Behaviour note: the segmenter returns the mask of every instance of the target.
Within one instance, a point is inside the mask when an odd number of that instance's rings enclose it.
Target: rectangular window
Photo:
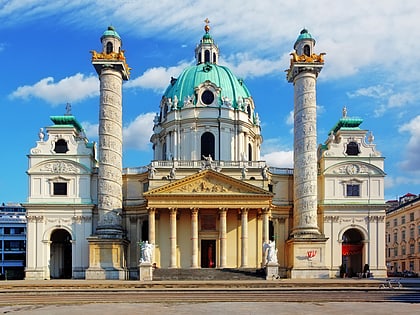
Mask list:
[[[347,187],[347,196],[360,196],[360,185],[358,184],[347,184],[346,189]]]
[[[398,233],[394,232],[394,242],[397,242],[398,239],[397,234]]]
[[[406,223],[405,220],[405,216],[402,216],[401,219],[401,224],[405,224]]]
[[[393,226],[396,227],[398,225],[396,217],[394,220],[393,218]]]
[[[62,196],[63,195],[67,195],[67,183],[57,182],[58,183],[53,183],[53,195],[58,195]]]
[[[411,227],[410,230],[410,239],[414,239],[415,237],[414,233],[415,235],[415,232],[414,227]]]
[[[398,248],[396,247],[394,247],[394,255],[395,257],[398,256]]]
[[[403,256],[406,255],[406,246],[404,246],[406,245],[402,246],[401,250],[402,248],[402,254]]]
[[[406,238],[406,231],[404,230],[403,229],[401,233],[402,237],[402,240],[403,242]]]
[[[410,213],[410,220],[411,222],[414,221],[414,213]]]

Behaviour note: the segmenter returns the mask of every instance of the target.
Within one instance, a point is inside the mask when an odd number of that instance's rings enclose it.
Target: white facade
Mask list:
[[[89,261],[87,246],[87,238],[92,234],[93,212],[96,202],[96,171],[95,146],[84,137],[81,127],[73,116],[69,115],[50,117],[55,124],[40,131],[39,140],[28,156],[29,160],[29,167],[27,172],[29,177],[29,191],[28,202],[24,205],[27,209],[27,256],[26,279],[39,279],[83,277]],[[71,259],[71,265],[64,260]]]
[[[275,239],[279,275],[297,278],[337,277],[341,274],[358,275],[367,263],[374,276],[385,276],[384,167],[382,157],[365,131],[360,129],[361,120],[343,115],[325,143],[316,149],[316,79],[324,63],[323,54],[314,54],[314,40],[305,29],[296,42],[287,79],[295,85],[295,170],[270,167],[260,160],[261,126],[253,99],[244,82],[236,78],[227,67],[218,65],[219,53],[206,25],[205,34],[195,50],[196,64],[185,69],[178,78],[172,78],[160,102],[153,129],[153,159],[149,165],[122,170],[120,191],[107,192],[105,183],[120,173],[107,171],[107,167],[120,170],[121,160],[110,159],[110,141],[118,144],[116,148],[119,153],[121,132],[110,132],[109,128],[120,127],[121,81],[128,78],[129,69],[120,48],[121,39],[112,27],[103,34],[103,53],[92,52],[92,62],[101,78],[101,129],[99,160],[95,155],[95,145],[85,139],[81,127],[72,115],[57,116],[29,154],[29,164],[28,229],[27,279],[73,278],[108,279],[110,269],[117,271],[115,278],[137,278],[140,250],[138,243],[146,240],[154,245],[151,262],[160,268],[260,268],[266,266],[263,244]],[[112,75],[120,74],[116,80],[103,79],[103,64]],[[120,241],[110,237],[109,231],[121,228]],[[110,196],[121,199],[122,206],[107,202]],[[107,38],[112,39],[108,48]],[[115,214],[111,219],[106,213]]]

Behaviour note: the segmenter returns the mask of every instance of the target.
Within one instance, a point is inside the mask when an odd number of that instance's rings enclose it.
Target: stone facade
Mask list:
[[[29,155],[29,197],[26,206],[28,213],[28,255],[26,279],[75,278],[100,279],[150,279],[150,266],[139,274],[140,242],[146,240],[153,245],[151,268],[266,268],[266,254],[262,245],[274,239],[277,253],[276,271],[270,264],[270,274],[295,278],[323,278],[340,276],[342,269],[346,275],[357,275],[367,263],[376,277],[385,274],[385,222],[383,158],[365,131],[359,128],[361,121],[343,115],[325,143],[317,147],[316,130],[316,79],[324,64],[323,54],[314,54],[315,41],[305,29],[296,42],[286,79],[294,84],[295,100],[294,170],[271,167],[260,159],[261,127],[256,107],[249,91],[242,80],[238,80],[229,69],[218,65],[218,50],[206,24],[205,33],[195,51],[197,64],[186,68],[179,77],[172,79],[160,102],[153,129],[153,159],[148,166],[122,169],[121,157],[121,84],[130,74],[120,46],[121,40],[113,28],[107,30],[102,37],[102,53],[92,52],[92,62],[101,79],[99,148],[97,157],[95,146],[84,137],[81,126],[69,113],[53,120],[54,125],[47,129]]]

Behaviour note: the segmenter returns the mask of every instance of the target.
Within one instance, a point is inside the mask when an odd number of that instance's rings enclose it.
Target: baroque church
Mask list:
[[[148,166],[122,168],[122,84],[131,76],[120,36],[112,26],[101,35],[101,51],[92,51],[92,64],[99,76],[100,84],[98,143],[90,142],[83,132],[83,127],[68,109],[63,116],[51,116],[52,125],[40,129],[39,139],[28,155],[29,193],[27,203],[27,246],[26,279],[141,279],[142,262],[141,244],[150,244],[151,251],[147,262],[151,266],[151,280],[155,269],[265,269],[268,265],[277,277],[302,278],[330,278],[360,274],[366,264],[375,277],[386,277],[385,251],[384,157],[376,149],[372,134],[361,128],[362,119],[348,116],[346,111],[332,123],[328,138],[318,145],[316,129],[316,82],[324,64],[324,54],[315,52],[315,40],[305,28],[301,31],[295,43],[286,77],[294,91],[294,169],[272,167],[259,157],[262,143],[261,124],[251,92],[243,80],[237,78],[228,67],[219,64],[219,49],[210,33],[210,28],[206,19],[205,32],[195,49],[195,64],[188,67],[176,78],[172,78],[157,107],[152,136],[153,158]],[[267,255],[266,245],[273,247]]]

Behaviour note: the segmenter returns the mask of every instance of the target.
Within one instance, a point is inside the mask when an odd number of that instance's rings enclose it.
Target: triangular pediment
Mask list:
[[[212,170],[207,170],[188,176],[184,178],[162,186],[149,191],[144,194],[147,199],[147,196],[166,195],[170,194],[171,195],[247,195],[264,196],[268,197],[273,195],[268,191],[263,189],[226,175]]]

